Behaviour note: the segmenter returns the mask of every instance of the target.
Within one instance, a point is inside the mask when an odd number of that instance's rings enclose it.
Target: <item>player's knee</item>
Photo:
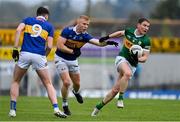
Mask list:
[[[63,82],[63,86],[67,88],[69,88],[70,84],[70,81],[67,80]]]
[[[126,71],[124,74],[124,76],[127,81],[131,79],[130,78],[132,77],[132,72],[130,71]]]

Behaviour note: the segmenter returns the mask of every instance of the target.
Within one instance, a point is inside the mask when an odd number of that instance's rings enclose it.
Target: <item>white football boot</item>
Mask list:
[[[61,111],[57,108],[58,109],[54,109],[54,114],[56,117],[65,118],[68,116],[63,112]]]
[[[124,108],[124,105],[123,100],[118,100],[117,103],[117,107],[120,108]]]
[[[12,109],[11,109],[9,113],[9,117],[16,117],[16,111]]]
[[[91,112],[91,116],[95,117],[96,115],[97,117],[97,113],[98,114],[100,110],[99,110],[95,107],[92,113]]]

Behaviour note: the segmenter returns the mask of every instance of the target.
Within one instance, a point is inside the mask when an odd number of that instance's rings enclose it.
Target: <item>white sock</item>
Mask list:
[[[57,111],[55,112],[59,111],[59,109],[57,106],[55,109],[54,107],[54,111]]]

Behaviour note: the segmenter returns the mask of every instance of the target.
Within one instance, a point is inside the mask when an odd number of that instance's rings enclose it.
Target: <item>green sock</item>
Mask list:
[[[123,94],[125,93],[121,92],[120,92],[118,100],[123,100]]]
[[[96,108],[99,110],[105,105],[103,101],[101,102],[100,103],[96,105]]]

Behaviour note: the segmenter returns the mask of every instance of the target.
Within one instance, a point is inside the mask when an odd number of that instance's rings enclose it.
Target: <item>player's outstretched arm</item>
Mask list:
[[[115,38],[123,36],[125,31],[124,30],[122,31],[117,31],[109,35],[101,37],[99,40],[99,42],[103,42],[109,39],[110,38]]]
[[[115,38],[119,37],[124,36],[125,32],[124,30],[120,31],[117,31],[109,35],[109,38]]]
[[[113,41],[101,42],[100,41],[100,40],[94,38],[90,40],[89,43],[90,43],[97,46],[103,47],[109,45],[119,46],[118,45],[118,43]]]

